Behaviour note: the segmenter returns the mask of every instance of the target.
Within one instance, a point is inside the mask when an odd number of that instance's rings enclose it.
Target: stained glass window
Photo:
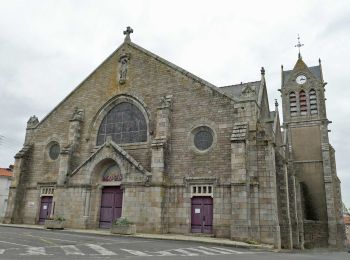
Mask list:
[[[52,160],[56,160],[59,156],[60,151],[60,147],[58,143],[54,143],[50,146],[49,151],[49,155]]]
[[[213,142],[213,136],[211,130],[207,127],[202,127],[197,131],[195,132],[194,137],[194,144],[196,148],[202,151],[207,149],[210,148]]]
[[[104,118],[100,126],[97,137],[97,145],[102,145],[106,140],[106,136],[111,136],[113,141],[119,144],[128,143],[144,142],[147,141],[147,126],[145,118],[141,111],[134,105],[130,103],[124,102],[117,105],[111,110],[108,113]]]

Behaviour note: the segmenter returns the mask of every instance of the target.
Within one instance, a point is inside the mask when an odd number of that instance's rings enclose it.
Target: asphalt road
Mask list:
[[[122,236],[108,236],[62,231],[39,230],[9,227],[0,227],[0,259],[49,259],[53,260],[64,259],[154,259],[167,259],[171,260],[180,259],[206,260],[217,259],[221,260],[236,259],[251,259],[268,260],[281,259],[285,260],[304,259],[326,260],[330,259],[334,260],[339,259],[350,259],[350,254],[345,252],[326,252],[308,251],[288,253],[279,253],[264,251],[249,250],[215,245],[193,242],[148,239],[144,239]]]

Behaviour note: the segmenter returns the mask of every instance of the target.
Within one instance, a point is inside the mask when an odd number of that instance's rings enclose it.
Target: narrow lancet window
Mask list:
[[[308,110],[306,94],[305,91],[301,90],[299,93],[299,101],[300,111],[300,115],[307,115]]]
[[[311,115],[318,114],[317,99],[316,91],[313,89],[312,88],[309,92],[309,97],[310,109],[310,113]]]
[[[297,114],[297,101],[295,92],[291,92],[289,95],[290,108],[290,112],[291,116],[296,116]]]

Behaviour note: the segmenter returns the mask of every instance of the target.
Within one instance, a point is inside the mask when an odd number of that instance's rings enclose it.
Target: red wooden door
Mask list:
[[[107,187],[103,188],[102,193],[101,201],[100,218],[99,224],[100,228],[110,228],[113,221],[121,217],[122,209],[122,203],[123,193],[119,186],[113,186],[111,187]]]
[[[52,204],[52,197],[50,196],[43,196],[42,198],[41,196],[41,201],[39,217],[39,224],[44,224],[45,220],[46,219],[48,218],[51,212]]]
[[[196,233],[212,233],[213,213],[213,199],[210,197],[193,197],[191,201],[192,206],[191,207],[191,232]]]

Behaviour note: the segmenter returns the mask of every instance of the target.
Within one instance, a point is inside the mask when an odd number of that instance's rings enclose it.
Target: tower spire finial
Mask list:
[[[133,33],[133,29],[129,26],[126,27],[128,28],[124,31],[123,32],[124,35],[126,35],[124,41],[125,42],[129,42],[131,41],[130,34]]]
[[[297,47],[298,47],[299,53],[298,54],[298,58],[301,59],[302,58],[301,55],[300,48],[305,45],[300,43],[300,38],[299,33],[297,38],[298,40],[298,44],[294,46]]]

